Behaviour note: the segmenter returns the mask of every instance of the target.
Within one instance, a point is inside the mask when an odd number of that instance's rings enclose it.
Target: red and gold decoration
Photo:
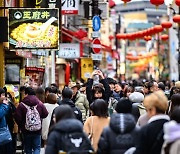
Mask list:
[[[115,0],[109,0],[109,7],[112,8],[116,5],[114,1]]]
[[[153,38],[150,36],[144,36],[144,40],[147,41],[149,41]]]
[[[113,34],[112,36],[111,34],[109,37],[109,40],[113,40],[114,38]]]
[[[168,40],[169,38],[170,37],[166,34],[164,34],[160,36],[161,40],[164,41]]]
[[[175,15],[173,18],[173,20],[174,22],[179,24],[180,22],[180,15]]]
[[[155,5],[157,7],[160,5],[164,4],[164,0],[150,0],[151,4]]]
[[[164,28],[168,29],[172,27],[172,23],[168,21],[165,21],[161,23],[161,26]]]
[[[125,4],[128,2],[132,1],[130,0],[122,0],[124,3]]]
[[[180,0],[175,0],[176,5],[179,6],[180,6]]]

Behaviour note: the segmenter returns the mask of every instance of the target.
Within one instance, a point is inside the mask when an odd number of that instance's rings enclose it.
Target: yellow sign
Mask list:
[[[89,77],[90,79],[91,74],[93,71],[93,63],[92,58],[81,58],[81,78],[85,80],[86,81]]]

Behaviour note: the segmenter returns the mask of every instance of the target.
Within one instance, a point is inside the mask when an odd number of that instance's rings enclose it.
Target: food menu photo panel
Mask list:
[[[53,49],[58,50],[59,48],[59,18],[58,13],[59,15],[59,9],[53,9],[45,8],[47,9],[35,8],[30,8],[32,9],[26,8],[12,8],[14,9],[9,9],[9,44],[10,50],[23,49]]]

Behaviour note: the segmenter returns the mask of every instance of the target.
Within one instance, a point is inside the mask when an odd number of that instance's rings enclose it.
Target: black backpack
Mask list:
[[[82,123],[82,113],[78,107],[74,106],[75,107],[72,107],[74,113],[76,117],[76,119],[80,120]]]
[[[63,153],[70,154],[93,154],[94,152],[93,147],[92,149],[91,143],[87,136],[86,136],[84,132],[75,132],[73,133],[67,134],[67,133],[63,135],[62,136],[61,149],[59,149],[59,154],[65,154]]]

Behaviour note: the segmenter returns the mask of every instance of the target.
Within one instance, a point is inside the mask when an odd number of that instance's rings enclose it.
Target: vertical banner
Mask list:
[[[91,74],[93,71],[93,63],[92,58],[81,58],[81,78],[85,80],[86,81],[89,77],[90,79]]]

